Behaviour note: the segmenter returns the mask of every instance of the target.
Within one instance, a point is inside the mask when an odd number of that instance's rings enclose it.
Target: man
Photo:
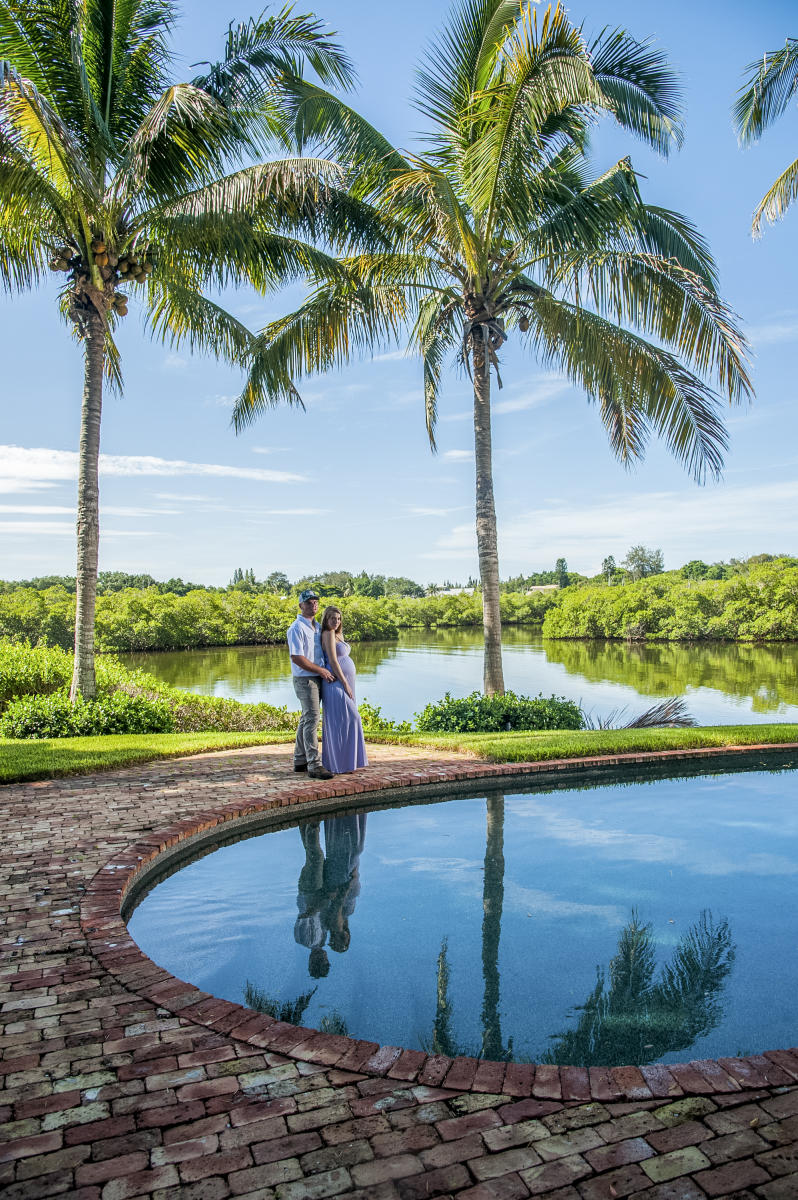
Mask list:
[[[302,707],[296,738],[293,765],[296,772],[306,771],[313,779],[330,779],[334,776],[322,766],[318,743],[318,729],[321,694],[321,681],[333,682],[335,676],[322,665],[321,627],[315,619],[319,604],[319,596],[311,589],[304,589],[298,596],[300,614],[289,628],[287,635],[294,689]]]

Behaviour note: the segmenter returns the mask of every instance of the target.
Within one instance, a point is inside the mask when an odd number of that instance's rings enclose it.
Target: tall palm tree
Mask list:
[[[748,76],[746,85],[741,91],[733,110],[733,117],[741,143],[745,145],[757,140],[765,129],[784,113],[792,100],[798,98],[798,39],[787,37],[784,47],[772,52],[766,52],[762,59],[750,64],[747,69]],[[752,223],[752,235],[760,237],[762,220],[772,223],[784,216],[786,210],[798,197],[798,160],[796,158],[774,182],[756,209]]]
[[[650,434],[658,433],[699,480],[721,471],[725,434],[709,375],[732,402],[750,395],[742,337],[718,295],[715,267],[705,242],[684,216],[644,203],[628,157],[593,178],[587,157],[589,128],[604,113],[664,154],[680,142],[678,92],[661,53],[623,31],[605,32],[591,43],[557,6],[540,15],[529,0],[459,0],[418,76],[417,106],[430,122],[426,154],[401,154],[351,109],[307,83],[295,113],[299,139],[322,137],[351,168],[347,197],[361,217],[357,238],[341,261],[346,276],[333,280],[311,276],[312,293],[297,311],[265,327],[258,340],[259,358],[234,413],[239,427],[256,417],[264,395],[292,395],[296,380],[305,372],[323,371],[398,338],[410,327],[410,347],[422,357],[427,428],[433,449],[443,363],[453,354],[473,378],[477,534],[485,637],[484,688],[488,694],[503,691],[498,555],[491,454],[491,370],[500,386],[498,351],[516,330],[541,362],[558,367],[597,404],[614,452],[626,464],[642,457]]]
[[[325,84],[349,84],[350,63],[313,17],[293,16],[290,8],[229,29],[222,57],[189,82],[170,82],[174,65],[168,44],[177,9],[172,0],[0,0],[0,281],[7,292],[23,291],[44,282],[51,270],[67,276],[59,294],[60,309],[82,347],[85,361],[79,460],[77,539],[77,610],[72,695],[94,696],[94,624],[99,528],[98,461],[104,378],[121,391],[122,379],[114,332],[129,310],[124,284],[141,304],[149,331],[173,344],[183,343],[237,365],[252,348],[251,333],[204,292],[245,280],[261,289],[302,272],[325,271],[323,256],[280,231],[285,211],[304,212],[331,173],[330,163],[290,160],[249,165],[285,136],[282,104],[292,80],[308,62]]]

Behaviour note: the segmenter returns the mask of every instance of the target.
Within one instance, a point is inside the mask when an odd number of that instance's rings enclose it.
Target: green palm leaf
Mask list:
[[[763,220],[773,223],[784,216],[785,211],[798,197],[798,160],[796,160],[780,175],[765,195],[755,211],[752,223],[752,233],[756,238],[762,234],[761,225]]]
[[[777,51],[766,53],[762,59],[748,65],[749,77],[734,106],[733,117],[741,143],[746,144],[756,140],[773,121],[783,114],[798,91],[798,39],[788,38],[784,46]]]

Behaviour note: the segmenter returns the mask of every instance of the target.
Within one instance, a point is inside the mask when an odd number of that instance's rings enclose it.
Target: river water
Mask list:
[[[512,626],[503,632],[505,686],[520,694],[565,696],[599,717],[624,707],[630,717],[665,696],[684,696],[692,716],[702,725],[798,720],[798,644],[755,646],[743,644],[642,644],[544,640],[538,632]],[[482,688],[482,636],[480,630],[404,631],[397,641],[354,643],[352,653],[358,671],[357,696],[381,708],[385,717],[409,720],[429,702],[442,698],[447,691],[458,697]],[[119,656],[128,665],[141,667],[174,686],[204,694],[297,707],[285,646],[245,646]]]

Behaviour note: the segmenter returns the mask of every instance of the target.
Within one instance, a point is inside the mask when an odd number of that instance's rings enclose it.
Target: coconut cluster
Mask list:
[[[137,253],[128,252],[120,256],[114,253],[102,236],[98,235],[91,240],[91,257],[106,286],[114,286],[120,281],[143,283],[153,271],[153,265],[146,251]],[[71,272],[75,281],[89,282],[90,274],[87,263],[73,245],[65,244],[57,249],[50,263],[51,268],[56,271]],[[121,316],[126,316],[128,309],[128,296],[123,292],[115,290],[106,296],[106,307],[114,310]]]

